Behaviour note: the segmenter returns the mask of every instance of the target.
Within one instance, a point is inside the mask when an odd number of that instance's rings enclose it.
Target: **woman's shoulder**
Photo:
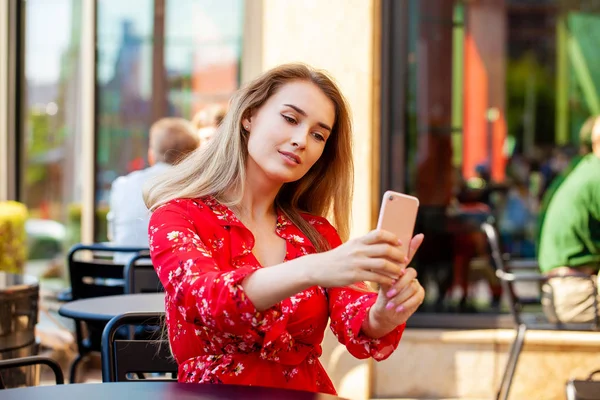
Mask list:
[[[170,214],[174,213],[184,215],[198,217],[210,210],[210,208],[206,203],[207,197],[203,197],[201,198],[179,198],[173,199],[157,207],[152,214],[152,217],[156,218],[158,216],[165,214]]]
[[[299,214],[303,217],[303,219],[310,224],[322,235],[329,240],[332,237],[339,237],[338,233],[335,227],[331,224],[327,218],[320,216],[303,212]]]

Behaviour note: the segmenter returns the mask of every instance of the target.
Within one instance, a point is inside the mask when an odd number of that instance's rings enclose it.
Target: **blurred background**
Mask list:
[[[356,181],[352,234],[359,235],[374,227],[382,192],[391,189],[419,196],[421,206],[417,229],[428,237],[415,264],[427,289],[427,300],[415,319],[414,326],[491,327],[511,323],[478,224],[493,217],[501,233],[504,250],[515,258],[535,258],[540,205],[545,190],[579,152],[579,133],[584,121],[600,110],[600,2],[592,0],[371,0],[288,2],[280,0],[7,0],[0,3],[0,200],[17,200],[28,206],[28,270],[61,277],[65,253],[74,243],[107,241],[108,198],[114,178],[145,167],[149,125],[165,115],[189,119],[206,107],[226,104],[233,91],[261,72],[282,62],[301,61],[329,71],[336,78],[354,110]]]
[[[582,156],[580,134],[588,117],[600,115],[600,0],[100,0],[0,0],[0,220],[13,227],[23,223],[25,234],[0,235],[0,270],[12,270],[5,260],[26,260],[17,272],[39,277],[42,315],[35,331],[47,348],[61,342],[73,347],[72,326],[58,320],[56,312],[69,288],[66,254],[74,244],[109,242],[109,197],[115,178],[147,167],[149,127],[162,117],[174,116],[191,120],[199,113],[225,107],[235,90],[272,66],[300,61],[327,70],[336,79],[351,105],[354,127],[355,187],[351,235],[360,236],[375,227],[382,194],[389,189],[417,196],[421,204],[416,229],[427,237],[414,262],[428,297],[410,322],[399,351],[385,363],[375,364],[354,360],[327,335],[322,360],[340,392],[350,398],[490,398],[500,381],[514,328],[506,293],[498,279],[481,222],[492,222],[499,232],[505,258],[535,262],[546,196]],[[561,398],[566,379],[597,365],[597,337],[539,335],[526,339],[531,345],[523,358],[527,374],[518,374],[516,393],[523,398]],[[539,298],[539,284],[518,284],[519,291]],[[6,201],[20,202],[23,210]]]

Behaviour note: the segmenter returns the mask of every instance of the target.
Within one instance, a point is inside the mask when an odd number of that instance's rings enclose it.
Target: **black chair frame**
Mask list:
[[[600,400],[600,380],[593,379],[595,375],[600,375],[600,370],[596,370],[591,373],[586,380],[574,379],[570,379],[566,385],[566,400]]]
[[[100,283],[105,279],[124,280],[124,264],[115,264],[110,260],[101,259],[81,260],[76,259],[77,253],[85,251],[112,253],[134,253],[147,252],[148,248],[130,247],[118,247],[101,244],[93,244],[89,245],[77,244],[70,249],[67,259],[70,277],[72,300],[124,294],[124,285],[108,285]],[[78,353],[70,368],[70,383],[76,383],[77,368],[80,363],[89,353],[100,350],[100,337],[85,337],[84,332],[84,326],[100,335],[106,324],[80,320],[75,320],[76,341]]]
[[[64,376],[61,368],[59,364],[54,360],[48,357],[40,356],[29,356],[15,359],[0,360],[0,370],[5,369],[17,368],[38,365],[45,365],[51,368],[55,376],[56,384],[64,384]],[[2,380],[2,376],[0,374],[0,389],[5,389],[5,385]]]
[[[143,260],[150,260],[151,258],[149,253],[145,252],[141,252],[130,259],[125,268],[124,272],[125,284],[125,294],[142,293],[151,293],[164,291],[164,288],[155,272],[152,264],[139,264],[138,261]],[[136,277],[136,272],[140,272],[138,271],[150,272],[153,279],[149,282],[144,281],[145,285],[140,288],[136,287],[136,283],[139,283]]]
[[[129,374],[134,374],[141,378],[143,373],[169,373],[177,377],[178,366],[171,354],[168,341],[159,338],[151,339],[119,339],[114,336],[119,328],[129,325],[146,326],[162,326],[164,313],[127,313],[115,317],[109,321],[103,332],[102,339],[102,376],[103,382],[123,382],[136,381],[127,378]],[[172,379],[152,379],[152,381],[176,381]]]

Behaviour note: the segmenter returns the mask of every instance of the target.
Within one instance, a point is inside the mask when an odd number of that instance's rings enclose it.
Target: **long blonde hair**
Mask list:
[[[152,211],[164,203],[177,198],[196,198],[211,195],[227,206],[238,206],[242,198],[246,175],[246,162],[248,155],[248,133],[242,126],[242,118],[249,117],[285,84],[295,81],[308,81],[317,86],[335,104],[335,123],[322,155],[305,176],[297,181],[284,184],[274,202],[290,220],[308,237],[319,252],[329,250],[329,245],[313,226],[299,214],[303,212],[324,217],[333,216],[333,222],[343,242],[348,239],[353,186],[352,130],[347,103],[333,79],[324,72],[302,64],[293,63],[279,66],[266,72],[236,92],[230,103],[228,111],[213,139],[192,153],[188,157],[151,183],[144,192],[145,205]]]

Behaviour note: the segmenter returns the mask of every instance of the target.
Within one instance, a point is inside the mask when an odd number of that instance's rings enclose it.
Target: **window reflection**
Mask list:
[[[83,183],[77,171],[82,165],[80,148],[81,139],[80,100],[78,90],[80,85],[81,5],[79,1],[65,0],[28,0],[25,4],[25,81],[21,92],[25,94],[23,131],[21,153],[23,164],[20,193],[21,199],[30,210],[30,218],[27,223],[30,260],[38,260],[43,265],[60,255],[62,251],[80,240],[81,188]]]
[[[540,204],[547,189],[579,152],[579,130],[588,116],[600,114],[600,74],[595,66],[600,59],[600,8],[552,0],[471,2],[436,0],[409,0],[406,10],[407,71],[405,120],[406,170],[390,170],[391,175],[406,174],[406,191],[420,197],[421,211],[417,229],[428,237],[419,253],[418,266],[421,279],[426,282],[428,297],[422,312],[497,312],[502,310],[502,290],[491,266],[486,242],[478,227],[482,221],[492,219],[500,230],[504,251],[517,258],[535,258],[539,230]]]
[[[97,8],[98,92],[96,203],[96,241],[107,241],[107,214],[111,185],[116,177],[147,167],[148,131],[152,123],[164,116],[175,116],[190,119],[199,111],[217,105],[226,105],[229,98],[239,85],[243,4],[243,0],[138,0],[124,2],[120,0],[99,0]]]

